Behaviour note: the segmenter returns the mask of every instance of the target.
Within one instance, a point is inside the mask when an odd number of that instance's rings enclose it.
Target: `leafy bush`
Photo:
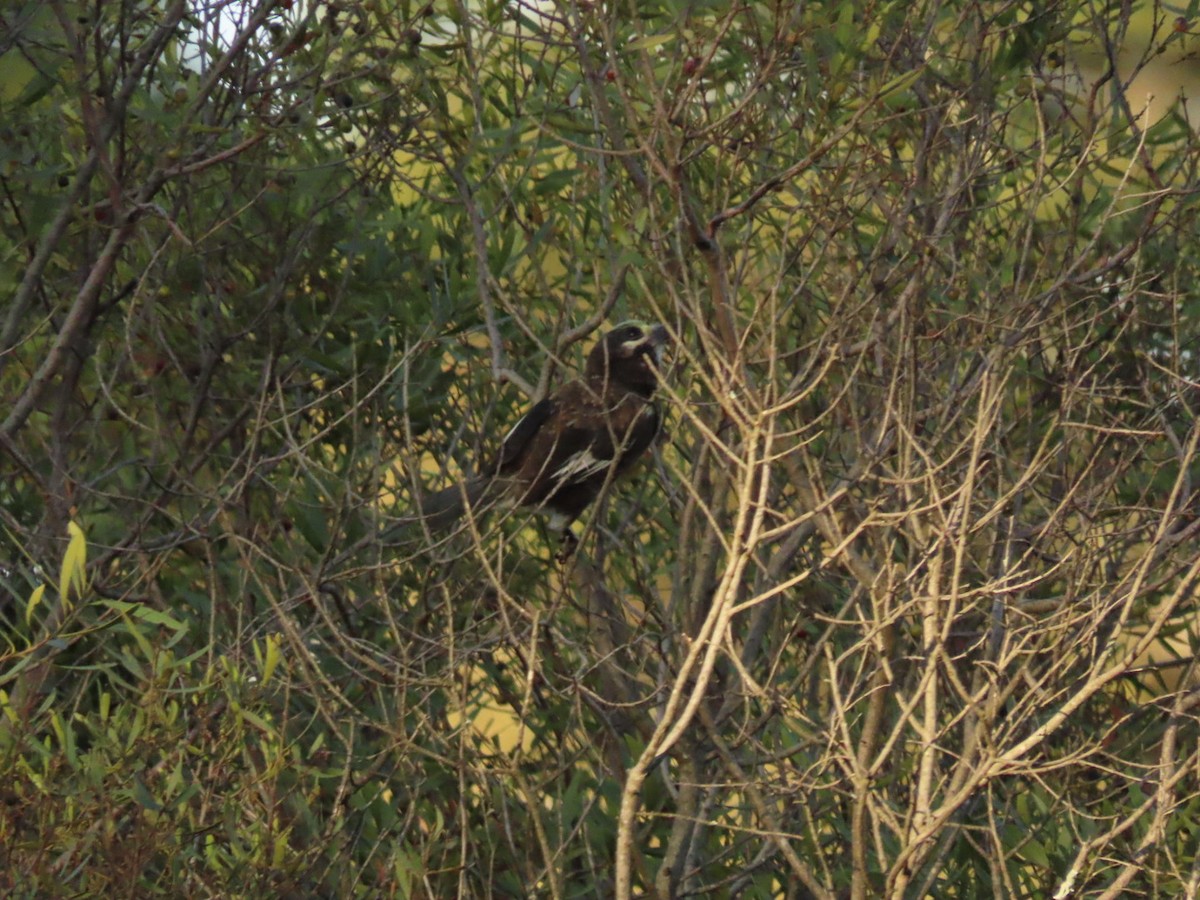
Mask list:
[[[10,300],[0,319],[0,558],[3,880],[15,896],[1094,896],[1195,893],[1195,557],[1196,141],[1181,108],[1143,117],[1131,76],[1188,50],[1190,26],[1156,8],[960,4],[626,5],[98,2],[27,5],[0,13],[0,284]],[[669,422],[652,460],[584,516],[577,555],[560,567],[548,530],[524,513],[483,517],[447,537],[413,524],[414,496],[475,471],[526,405],[568,374],[607,325],[629,317],[665,322],[676,340],[661,399]]]

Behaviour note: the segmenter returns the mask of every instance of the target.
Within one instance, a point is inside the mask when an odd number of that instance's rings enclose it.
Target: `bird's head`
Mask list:
[[[648,398],[657,387],[657,372],[661,367],[664,348],[669,341],[669,336],[664,325],[630,321],[619,324],[611,330],[592,348],[587,360],[586,375],[591,380],[612,381]]]

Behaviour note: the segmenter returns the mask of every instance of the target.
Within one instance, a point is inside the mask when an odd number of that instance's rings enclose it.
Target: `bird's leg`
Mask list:
[[[560,546],[555,555],[555,560],[560,564],[565,564],[573,557],[578,548],[579,540],[568,526],[563,530],[560,541]]]

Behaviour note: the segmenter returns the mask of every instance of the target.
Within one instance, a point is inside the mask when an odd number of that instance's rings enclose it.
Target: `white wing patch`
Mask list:
[[[590,450],[586,449],[568,458],[553,474],[551,478],[560,483],[564,483],[570,480],[585,479],[590,476],[604,471],[612,465],[613,460],[597,458]]]

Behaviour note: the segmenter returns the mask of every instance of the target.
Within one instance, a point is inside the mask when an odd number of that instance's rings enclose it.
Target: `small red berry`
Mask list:
[[[1183,16],[1178,16],[1174,22],[1174,30],[1179,33],[1187,33],[1189,30],[1189,20]]]
[[[686,76],[691,77],[696,72],[699,67],[699,59],[696,57],[690,57],[683,63],[683,72]]]
[[[616,72],[613,68],[608,68],[605,72],[604,78],[610,83],[616,81]]]

